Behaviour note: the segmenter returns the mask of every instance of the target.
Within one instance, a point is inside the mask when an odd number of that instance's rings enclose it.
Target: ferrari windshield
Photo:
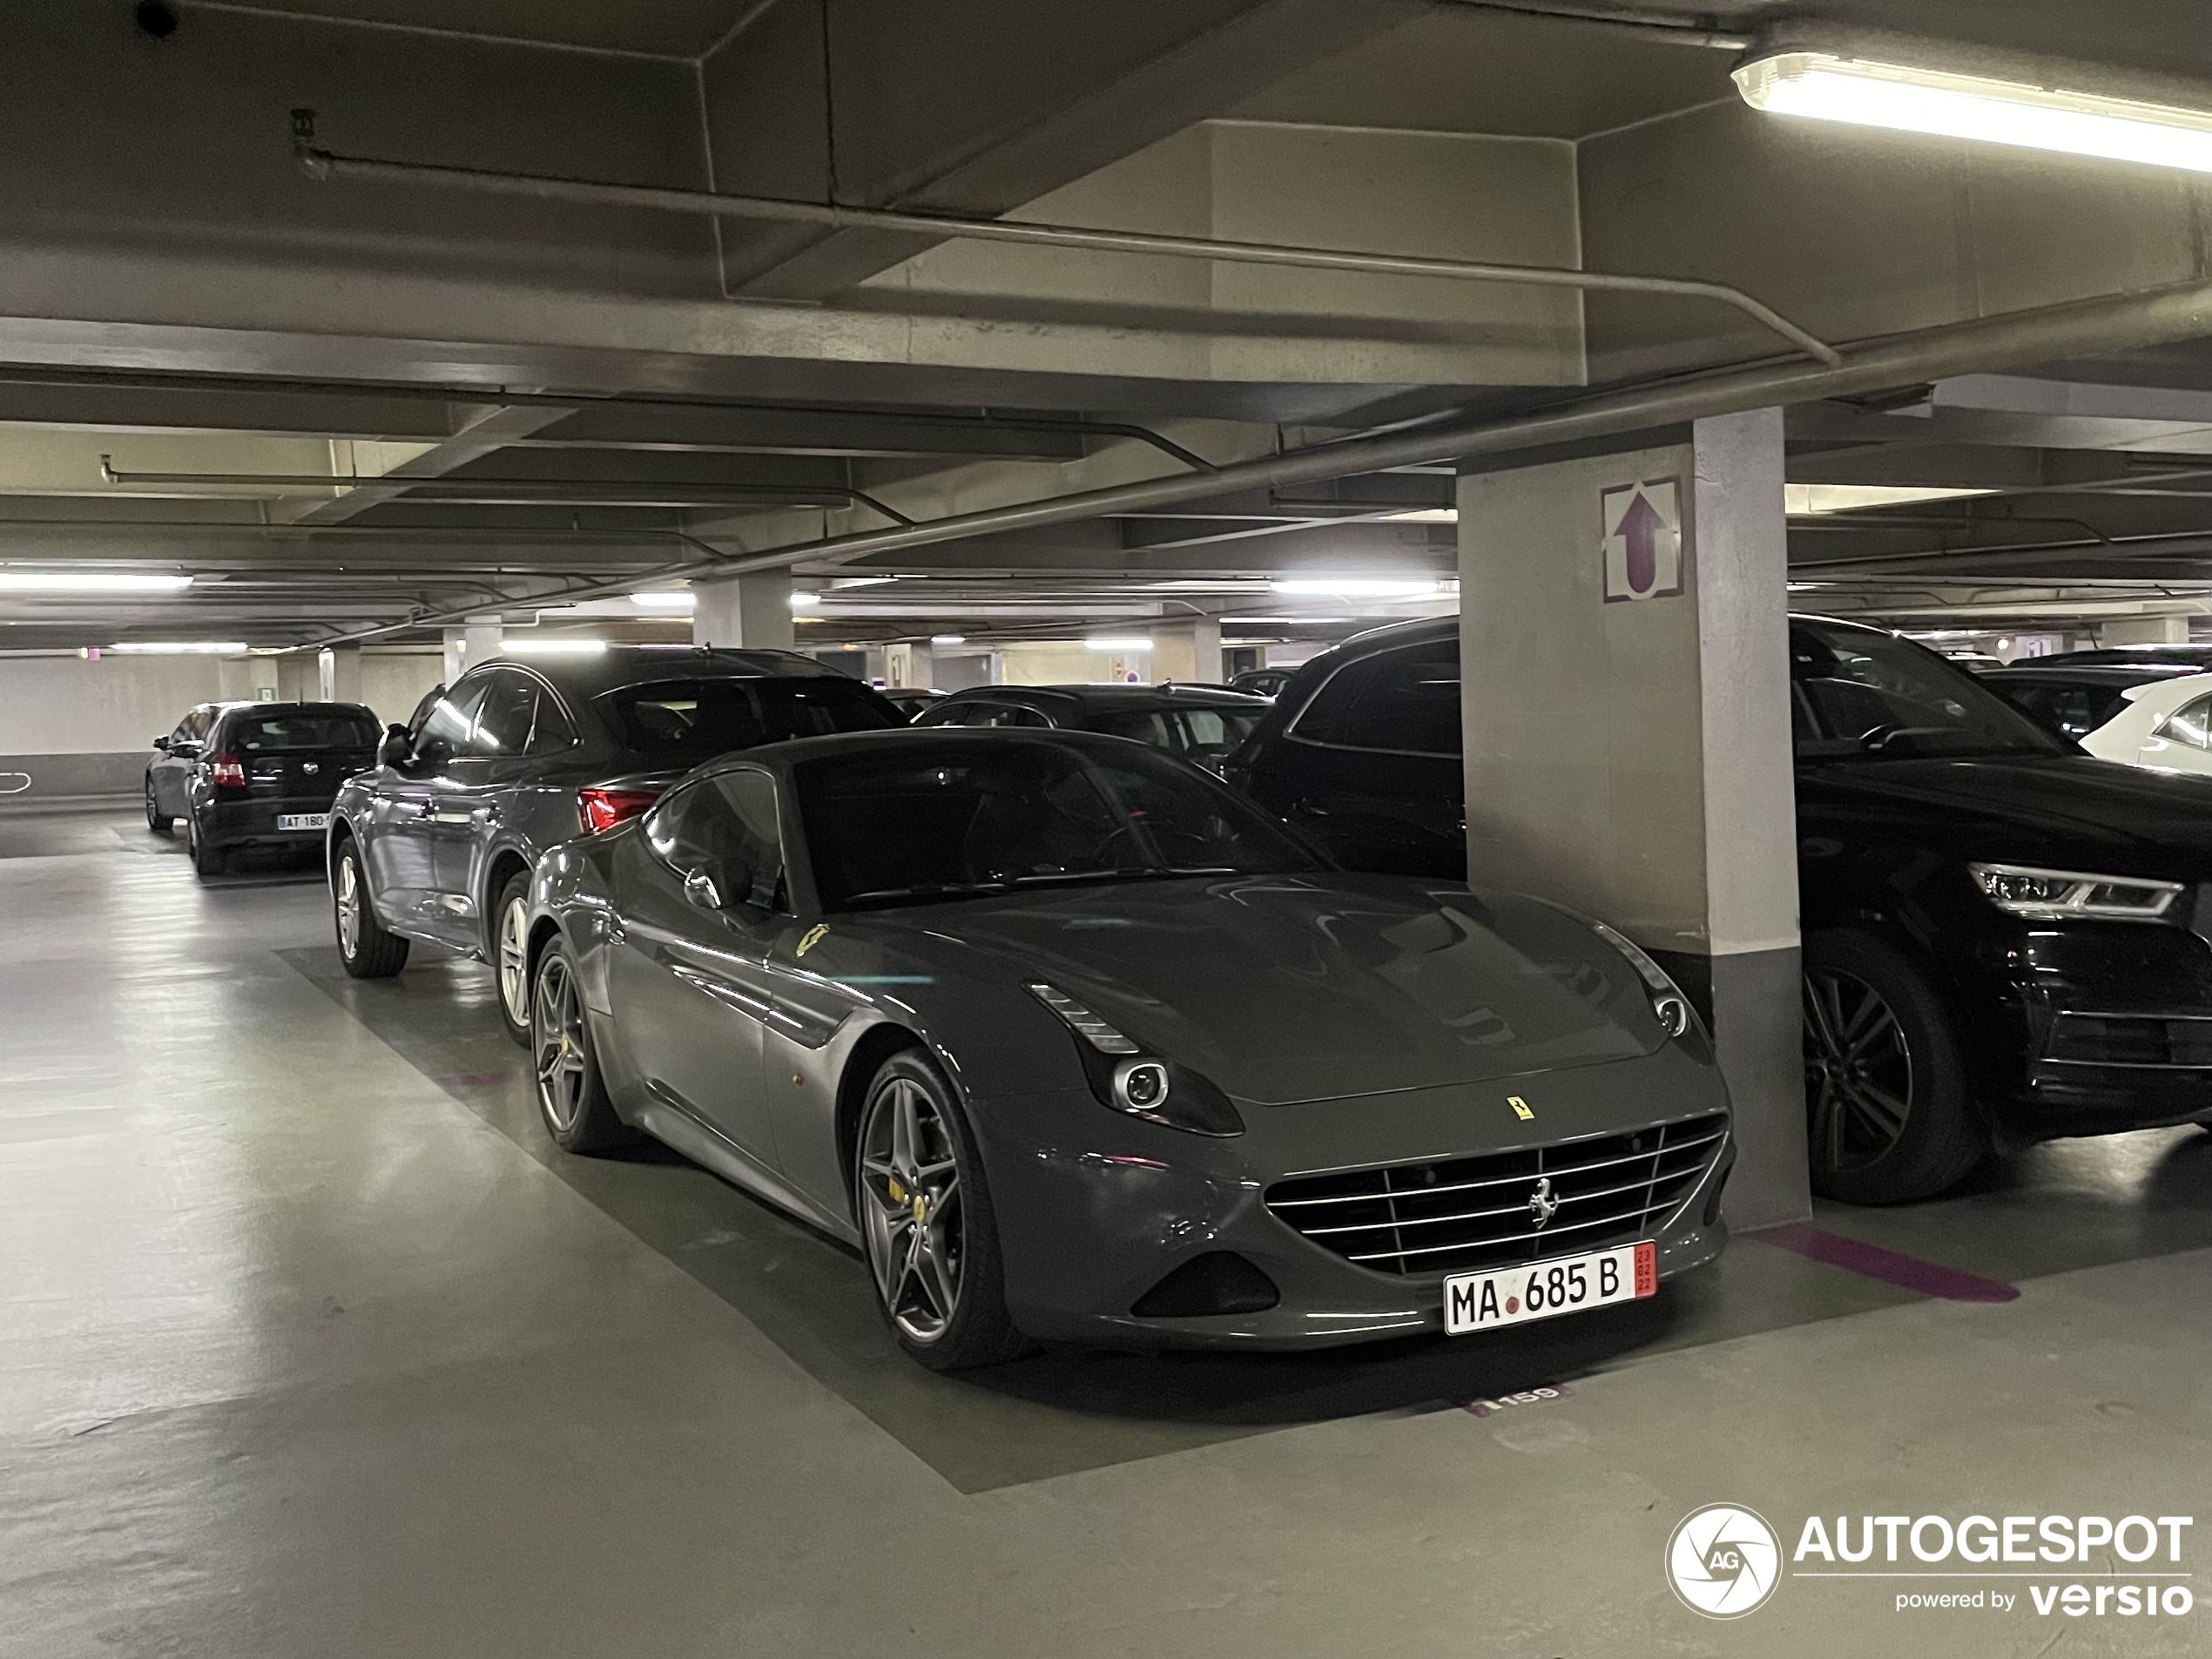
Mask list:
[[[794,768],[799,805],[820,903],[831,911],[920,903],[1038,887],[1190,875],[1310,873],[1323,867],[1313,854],[1264,814],[1187,765],[1136,747],[1039,738],[921,738],[801,764]]]
[[[1791,624],[1791,701],[1795,752],[1799,761],[1882,757],[1949,757],[2072,753],[2072,747],[1963,671],[1919,644],[1876,630],[1797,617]]]

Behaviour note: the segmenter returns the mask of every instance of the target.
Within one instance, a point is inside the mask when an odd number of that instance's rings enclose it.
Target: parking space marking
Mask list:
[[[1746,1234],[1748,1238],[1815,1261],[1936,1298],[1979,1303],[2006,1303],[2020,1296],[2017,1286],[1933,1263],[1839,1234],[1809,1223],[1784,1224]]]

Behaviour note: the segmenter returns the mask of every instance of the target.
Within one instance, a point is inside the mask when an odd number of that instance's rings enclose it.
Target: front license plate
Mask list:
[[[1656,1287],[1656,1244],[1649,1241],[1489,1272],[1454,1275],[1443,1281],[1447,1333],[1454,1335],[1566,1314],[1655,1295]]]
[[[280,814],[275,821],[279,831],[293,831],[325,830],[328,827],[329,817],[328,813],[307,813],[304,814]]]

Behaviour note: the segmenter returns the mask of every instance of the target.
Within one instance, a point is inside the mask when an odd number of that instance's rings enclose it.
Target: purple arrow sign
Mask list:
[[[1669,477],[1602,489],[1603,599],[1608,603],[1643,600],[1680,595],[1684,590],[1680,530],[1679,481]]]

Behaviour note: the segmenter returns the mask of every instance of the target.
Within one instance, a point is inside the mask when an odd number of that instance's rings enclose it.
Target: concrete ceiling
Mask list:
[[[708,547],[734,556],[1244,459],[1456,408],[1506,416],[1609,383],[1772,357],[1774,337],[1707,300],[1566,297],[1513,287],[881,238],[781,239],[755,226],[303,179],[283,142],[288,108],[314,100],[334,145],[374,156],[1211,235],[1730,281],[1833,341],[2205,277],[2212,192],[2188,177],[1764,121],[1734,101],[1724,54],[1476,6],[1388,0],[1207,0],[1199,7],[826,0],[705,0],[606,7],[499,0],[179,0],[187,28],[162,44],[130,38],[125,11],[73,37],[71,0],[24,0],[0,44],[25,70],[24,96],[0,111],[0,563],[189,570],[202,579],[165,613],[16,600],[0,605],[0,646],[101,644],[86,631],[193,631],[282,644],[475,605],[530,611],[578,585],[637,582]],[[2212,493],[2157,477],[2212,454],[2212,344],[2188,341],[1791,408],[1791,476],[1802,482],[1971,486],[1988,495],[1798,523],[1791,556],[1836,610],[2086,603],[2087,583],[2212,592]],[[1051,626],[1005,610],[1064,600],[1075,622],[1174,604],[1273,616],[1264,578],[1281,570],[1449,574],[1447,472],[1370,475],[1286,492],[1227,490],[1161,511],[968,539],[845,565],[801,560],[802,580],[902,577],[868,604],[830,607],[853,637]],[[2212,51],[2181,4],[1822,0],[1821,17],[2178,73],[2212,72]],[[840,119],[822,99],[826,38],[833,81],[884,91]],[[1706,20],[1742,28],[1764,14],[1748,5]],[[82,118],[97,88],[116,118]]]

